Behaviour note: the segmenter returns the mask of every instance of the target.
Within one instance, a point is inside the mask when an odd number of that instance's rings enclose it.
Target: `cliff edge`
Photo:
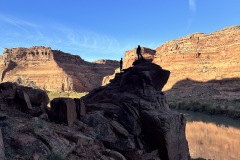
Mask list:
[[[83,92],[91,90],[96,87],[100,86],[102,78],[107,75],[114,73],[114,71],[119,65],[117,61],[107,60],[101,60],[99,64],[99,62],[92,63],[85,61],[80,57],[78,56],[65,53],[59,50],[52,50],[50,47],[38,46],[27,48],[18,48],[4,49],[3,54],[0,58],[0,73],[1,82],[16,82],[19,84],[38,88],[50,91],[70,91]]]

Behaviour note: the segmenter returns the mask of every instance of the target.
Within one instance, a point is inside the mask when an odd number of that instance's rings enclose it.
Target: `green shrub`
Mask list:
[[[47,93],[50,99],[51,100],[55,98],[63,97],[72,98],[81,98],[81,97],[86,95],[88,92],[84,92],[80,93],[76,92],[52,92],[48,91]]]

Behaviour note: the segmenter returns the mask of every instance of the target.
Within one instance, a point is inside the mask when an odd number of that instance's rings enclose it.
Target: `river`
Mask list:
[[[186,137],[188,141],[190,154],[192,158],[197,158],[199,157],[207,159],[222,160],[240,160],[240,120],[236,120],[228,118],[221,116],[215,116],[199,113],[187,111],[178,110],[178,112],[183,113],[187,119],[186,132]]]

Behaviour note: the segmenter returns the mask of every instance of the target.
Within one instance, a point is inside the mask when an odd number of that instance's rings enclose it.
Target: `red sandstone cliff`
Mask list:
[[[209,34],[197,33],[167,42],[153,50],[143,48],[143,56],[146,58],[153,59],[153,63],[157,64],[166,69],[171,71],[171,75],[168,82],[165,86],[163,90],[177,91],[176,95],[182,94],[185,96],[190,96],[198,89],[203,89],[204,83],[197,83],[197,85],[189,85],[185,84],[189,79],[200,82],[206,82],[212,80],[233,79],[233,83],[229,83],[217,84],[213,81],[213,83],[206,86],[206,92],[213,90],[215,91],[211,98],[225,98],[230,99],[239,97],[240,83],[239,81],[240,75],[240,26],[232,26]],[[135,49],[125,52],[123,68],[127,68],[131,66],[133,62],[137,57]],[[177,82],[179,82],[188,79],[179,86]],[[232,90],[239,91],[234,93],[233,94]],[[105,79],[104,84],[108,83]]]
[[[17,82],[24,85],[35,86],[39,87],[39,88],[51,91],[76,91],[80,92],[92,90],[92,89],[101,85],[102,78],[107,75],[114,73],[115,68],[119,65],[117,61],[100,60],[105,63],[92,63],[84,61],[81,57],[74,55],[69,54],[58,50],[53,50],[49,47],[37,46],[29,48],[20,48],[4,49],[3,55],[0,58],[0,65],[1,81],[4,82],[6,81]]]
[[[210,80],[220,80],[224,78],[240,78],[240,59],[239,55],[240,51],[240,26],[233,26],[235,27],[230,27],[208,34],[197,33],[172,41],[170,41],[157,48],[156,49],[156,54],[154,59],[154,63],[160,64],[162,67],[166,68],[172,72],[172,76],[170,77],[168,85],[165,89],[168,89],[178,81],[187,78],[203,82]]]

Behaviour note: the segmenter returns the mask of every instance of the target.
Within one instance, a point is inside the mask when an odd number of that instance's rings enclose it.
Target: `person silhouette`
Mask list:
[[[122,71],[122,67],[123,61],[121,57],[120,64],[120,73]]]
[[[138,57],[138,61],[141,57],[141,59],[144,59],[141,53],[141,48],[139,44],[136,51]]]

